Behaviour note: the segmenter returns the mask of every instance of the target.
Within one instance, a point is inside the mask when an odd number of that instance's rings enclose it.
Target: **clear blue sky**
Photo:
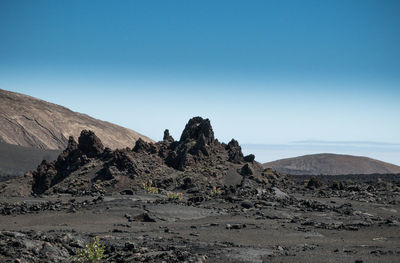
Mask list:
[[[305,140],[334,141],[354,141],[400,143],[400,1],[340,1],[231,1],[39,1],[1,0],[0,5],[0,88],[24,93],[66,106],[72,109],[137,130],[157,140],[161,139],[163,128],[169,128],[176,139],[189,118],[198,115],[211,119],[217,137],[224,141],[235,138],[244,144],[284,144]],[[381,158],[400,164],[400,149],[390,158]],[[379,158],[373,147],[361,154]],[[346,151],[338,147],[336,151]],[[293,153],[287,151],[288,158]]]

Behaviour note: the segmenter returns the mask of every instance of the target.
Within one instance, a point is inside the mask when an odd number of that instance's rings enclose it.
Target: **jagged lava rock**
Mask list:
[[[99,155],[104,151],[104,147],[100,139],[95,135],[93,131],[83,130],[80,135],[79,140],[78,138],[79,143],[78,148],[89,157],[94,157]]]
[[[255,159],[255,155],[254,154],[250,154],[246,156],[243,157],[245,158],[243,158],[245,162],[253,162]]]
[[[151,153],[153,154],[157,152],[157,150],[154,144],[146,142],[140,138],[136,141],[136,143],[133,149],[134,152],[146,152]]]
[[[233,139],[227,144],[221,143],[214,138],[214,133],[209,120],[198,117],[190,119],[182,133],[179,141],[175,141],[170,135],[168,130],[165,130],[163,140],[156,143],[149,143],[139,138],[133,148],[129,148],[113,150],[104,147],[100,140],[93,132],[84,130],[78,140],[78,144],[70,137],[68,146],[55,162],[43,162],[33,174],[33,182],[32,189],[34,194],[66,192],[76,194],[87,194],[99,191],[119,192],[128,188],[136,191],[142,189],[142,183],[152,180],[155,186],[168,190],[182,190],[200,194],[209,192],[214,187],[242,187],[246,185],[262,185],[266,187],[273,181],[284,180],[272,171],[267,172],[255,159],[254,155],[243,156],[239,143]],[[240,195],[247,194],[241,190]],[[203,196],[198,197],[204,201]]]
[[[33,177],[33,182],[32,189],[35,194],[41,194],[43,193],[52,186],[64,180],[71,172],[76,170],[86,163],[88,157],[98,157],[103,153],[104,147],[100,139],[91,131],[83,130],[78,140],[80,144],[77,144],[73,137],[69,137],[67,148],[60,154],[56,161],[51,162],[43,161],[39,166],[37,170],[32,173]]]
[[[180,142],[189,141],[193,140],[196,141],[200,140],[204,135],[204,140],[206,144],[211,144],[214,140],[214,133],[211,126],[209,119],[204,119],[200,117],[195,117],[191,119],[190,119],[188,123],[186,125],[182,133],[180,140]]]
[[[308,181],[307,186],[307,188],[311,189],[318,188],[322,187],[324,185],[322,181],[318,178],[317,177],[313,177]]]
[[[193,165],[196,161],[200,159],[204,156],[208,156],[210,155],[215,142],[214,135],[209,119],[204,119],[200,117],[195,117],[190,119],[182,133],[180,140],[171,144],[170,148],[171,152],[168,154],[166,162],[169,166],[179,170],[184,170],[186,166]]]
[[[227,144],[226,149],[228,152],[229,157],[228,161],[235,163],[240,163],[244,160],[243,158],[243,154],[240,146],[239,145],[238,141],[237,141],[233,139]]]
[[[174,142],[174,140],[172,136],[170,136],[169,131],[167,128],[164,132],[163,138],[163,142],[169,143]]]

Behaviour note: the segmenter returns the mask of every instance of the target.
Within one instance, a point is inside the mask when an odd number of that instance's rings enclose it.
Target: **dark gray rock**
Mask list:
[[[248,209],[253,207],[253,203],[250,201],[246,200],[242,202],[241,205],[242,207]]]
[[[89,130],[83,130],[80,135],[79,140],[78,138],[79,145],[78,143],[78,148],[89,158],[98,156],[103,153],[104,149],[104,147],[100,139],[96,136],[94,132]]]
[[[233,139],[227,144],[226,149],[228,152],[228,161],[234,163],[240,163],[245,160],[243,160],[243,154],[240,146],[239,145],[238,141],[237,141]]]
[[[253,162],[255,159],[255,155],[254,154],[250,154],[245,156],[243,157],[245,158],[243,158],[245,162]]]
[[[247,163],[241,168],[240,173],[243,176],[249,176],[254,174],[255,173],[253,168]]]

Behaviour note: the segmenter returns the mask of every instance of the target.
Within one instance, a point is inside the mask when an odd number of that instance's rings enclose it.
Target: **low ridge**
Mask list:
[[[324,153],[322,154],[318,154],[306,155],[298,157],[283,159],[263,164],[264,167],[268,167],[276,170],[280,172],[295,175],[336,175],[359,174],[391,174],[400,173],[400,166],[365,157],[346,155]]]

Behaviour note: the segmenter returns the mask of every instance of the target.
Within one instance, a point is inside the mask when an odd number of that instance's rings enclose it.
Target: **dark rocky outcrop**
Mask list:
[[[213,186],[253,186],[259,184],[265,185],[272,181],[280,180],[272,170],[266,175],[263,167],[255,161],[255,156],[251,154],[244,157],[239,143],[233,139],[226,145],[216,140],[209,120],[198,117],[190,119],[182,133],[179,141],[175,141],[170,135],[168,130],[165,130],[163,140],[156,143],[147,142],[139,138],[133,148],[129,148],[113,150],[104,147],[99,138],[91,131],[83,130],[77,144],[71,136],[67,148],[63,151],[55,162],[43,162],[33,174],[33,184],[32,189],[35,194],[42,194],[51,189],[51,191],[79,194],[95,193],[103,188],[115,189],[120,192],[127,188],[135,190],[143,189],[142,184],[152,181],[154,187],[167,188],[171,190],[179,189],[193,193],[206,192]]]
[[[35,194],[40,194],[44,192],[52,186],[52,182],[53,178],[57,175],[57,172],[55,168],[54,162],[49,163],[45,160],[43,160],[41,164],[38,166],[37,170],[33,172],[33,184],[32,189]]]
[[[190,119],[188,123],[186,125],[182,133],[180,140],[181,144],[182,142],[195,141],[199,141],[201,138],[206,144],[210,144],[213,143],[214,139],[214,133],[210,123],[209,119],[204,119],[200,117],[195,117],[191,119]]]
[[[167,128],[164,132],[163,138],[163,142],[166,143],[170,143],[174,142],[174,140],[172,136],[170,136],[169,131]]]
[[[136,141],[136,143],[133,149],[134,152],[146,152],[152,154],[156,153],[157,151],[157,149],[153,143],[150,143],[145,141],[140,138]]]
[[[98,156],[103,153],[104,149],[104,147],[100,139],[95,135],[93,131],[83,130],[79,138],[79,143],[78,147],[83,153],[87,155],[87,157],[94,157]]]
[[[114,178],[113,173],[116,171],[123,171],[129,174],[129,176],[133,178],[135,176],[139,174],[138,168],[135,164],[134,158],[130,151],[129,151],[125,149],[119,150],[120,149],[113,151],[113,155],[111,159],[104,166],[105,171],[107,176],[105,178],[109,179]],[[116,170],[111,168],[113,167],[117,169]]]
[[[243,157],[245,158],[243,158],[245,162],[253,162],[255,159],[255,155],[254,154],[250,154],[246,156]]]
[[[323,186],[324,185],[322,181],[316,177],[312,177],[308,182],[307,184],[307,188],[312,189],[319,188]]]
[[[343,182],[333,182],[331,186],[330,187],[331,189],[336,190],[344,190],[345,188],[345,186]]]
[[[254,173],[254,169],[248,164],[246,164],[241,168],[240,173],[243,176],[247,176],[255,174]]]
[[[238,141],[237,141],[233,139],[227,144],[226,149],[228,152],[228,157],[229,155],[228,161],[232,162],[233,163],[240,163],[245,160],[243,160],[243,154],[240,146],[239,145]]]
[[[41,194],[43,193],[52,186],[62,181],[72,172],[78,169],[88,161],[88,158],[98,157],[104,152],[104,146],[98,137],[91,131],[83,130],[78,140],[80,144],[77,144],[73,137],[69,137],[67,148],[60,154],[56,161],[51,162],[43,161],[39,166],[37,170],[32,173],[33,177],[33,182],[32,189],[34,194]]]
[[[193,165],[198,160],[205,156],[209,156],[213,150],[214,144],[215,143],[214,134],[209,120],[199,117],[191,118],[182,133],[180,140],[170,145],[170,151],[166,159],[166,164],[176,169],[180,170],[184,170],[188,166]]]

